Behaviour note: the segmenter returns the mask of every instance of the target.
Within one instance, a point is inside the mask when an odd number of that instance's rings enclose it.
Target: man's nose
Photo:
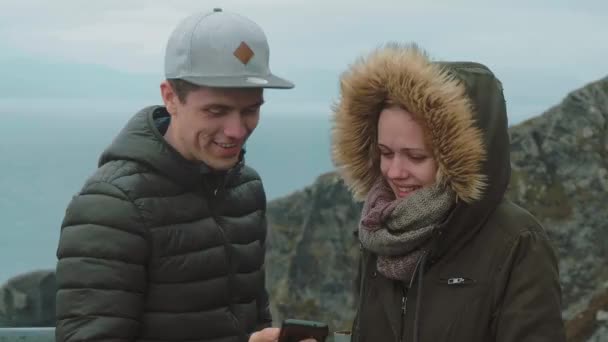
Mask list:
[[[235,113],[236,114],[232,114],[226,118],[226,122],[224,128],[224,134],[228,137],[234,139],[242,139],[246,136],[247,132],[243,118],[239,114]]]

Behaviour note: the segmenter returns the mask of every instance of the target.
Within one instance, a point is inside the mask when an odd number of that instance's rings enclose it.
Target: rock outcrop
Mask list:
[[[55,274],[53,270],[38,270],[19,275],[10,279],[0,287],[0,327],[51,327],[55,325],[55,301],[56,287]]]

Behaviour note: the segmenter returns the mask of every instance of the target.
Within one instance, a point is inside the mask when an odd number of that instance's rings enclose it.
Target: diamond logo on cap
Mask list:
[[[247,64],[251,59],[254,55],[253,51],[245,42],[241,42],[241,43],[233,53],[236,58],[244,64]]]

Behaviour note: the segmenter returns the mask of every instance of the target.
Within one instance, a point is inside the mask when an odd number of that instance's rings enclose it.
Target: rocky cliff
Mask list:
[[[312,320],[321,319],[329,323],[332,328],[346,329],[353,312],[353,281],[356,273],[359,245],[353,233],[357,226],[361,205],[352,201],[351,196],[335,173],[329,173],[319,177],[315,184],[286,198],[270,202],[268,207],[269,235],[267,260],[268,268],[268,282],[272,298],[271,302],[275,319],[286,316]]]
[[[539,218],[549,233],[559,254],[565,318],[570,341],[608,341],[608,218],[608,77],[569,93],[561,103],[551,108],[541,115],[510,128],[513,173],[508,194],[509,198],[526,208]],[[289,196],[270,202],[268,210],[270,228],[268,257],[269,281],[275,319],[290,317],[327,321],[335,329],[348,329],[354,312],[353,301],[353,281],[357,267],[358,243],[352,234],[358,222],[361,203],[355,203],[337,175],[330,173],[320,176],[314,184]]]

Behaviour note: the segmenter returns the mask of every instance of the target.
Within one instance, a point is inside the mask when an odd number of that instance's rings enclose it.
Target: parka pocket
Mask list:
[[[436,278],[434,289],[434,298],[431,310],[427,316],[439,328],[431,335],[435,335],[433,341],[482,341],[489,328],[490,316],[487,283],[467,276],[452,276]]]

